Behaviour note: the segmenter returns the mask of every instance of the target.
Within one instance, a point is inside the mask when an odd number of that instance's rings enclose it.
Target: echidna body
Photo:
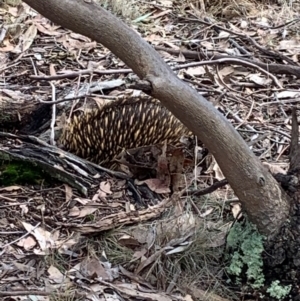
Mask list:
[[[180,121],[157,100],[150,98],[139,98],[135,99],[123,99],[114,101],[104,105],[102,108],[83,113],[79,116],[74,116],[70,123],[61,136],[60,142],[66,150],[90,161],[99,164],[104,164],[110,161],[124,149],[131,149],[139,147],[163,143],[165,141],[170,144],[178,144],[182,136],[187,135],[191,135],[191,133]]]

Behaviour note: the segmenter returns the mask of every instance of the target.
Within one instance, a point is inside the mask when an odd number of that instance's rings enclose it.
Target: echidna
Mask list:
[[[147,97],[133,98],[121,99],[107,103],[102,108],[83,113],[79,116],[74,116],[69,124],[61,136],[59,141],[64,149],[78,156],[98,164],[106,164],[116,156],[124,149],[131,149],[144,146],[159,144],[165,141],[170,144],[178,144],[182,136],[188,136],[192,134],[180,121],[157,100]]]

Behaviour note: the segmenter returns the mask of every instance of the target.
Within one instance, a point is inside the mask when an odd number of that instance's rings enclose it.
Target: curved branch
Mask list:
[[[152,87],[151,95],[159,100],[178,118],[203,141],[210,151],[215,157],[224,174],[240,200],[251,221],[255,223],[262,234],[269,235],[275,234],[288,215],[289,207],[286,197],[273,177],[266,170],[250,150],[244,141],[231,124],[204,98],[193,89],[180,80],[152,47],[136,33],[121,21],[92,1],[74,0],[23,0],[25,2],[52,21],[76,32],[84,35],[101,43],[121,59],[143,80],[148,80]]]

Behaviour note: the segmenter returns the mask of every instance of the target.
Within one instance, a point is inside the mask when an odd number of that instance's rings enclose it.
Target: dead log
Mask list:
[[[30,102],[26,104],[22,101],[23,102],[17,102],[3,98],[0,103],[0,129],[3,130],[7,130],[18,129],[23,125],[27,123],[30,119],[31,112],[35,109],[35,108],[37,104],[38,103]]]

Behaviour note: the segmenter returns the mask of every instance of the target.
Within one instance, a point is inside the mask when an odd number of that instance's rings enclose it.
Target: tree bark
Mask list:
[[[0,102],[0,130],[5,132],[10,131],[14,131],[15,133],[30,134],[35,134],[43,132],[43,127],[50,123],[51,117],[51,104],[40,103],[37,101],[16,102],[2,99]]]
[[[118,57],[124,61],[141,79],[149,81],[152,88],[151,95],[159,100],[178,118],[191,130],[193,131],[215,157],[225,176],[239,198],[244,209],[252,222],[256,224],[260,233],[270,237],[276,234],[281,225],[285,222],[289,212],[288,198],[270,173],[265,169],[230,123],[204,98],[193,89],[179,79],[153,48],[136,33],[120,20],[92,1],[74,0],[24,0],[27,4],[52,21],[75,32],[82,34],[102,44],[109,49]]]
[[[38,103],[34,101],[24,103],[24,101],[18,102],[3,98],[0,101],[0,130],[4,131],[5,130],[13,130],[11,129],[17,130],[21,128],[28,123],[31,118],[32,111],[36,109]]]

